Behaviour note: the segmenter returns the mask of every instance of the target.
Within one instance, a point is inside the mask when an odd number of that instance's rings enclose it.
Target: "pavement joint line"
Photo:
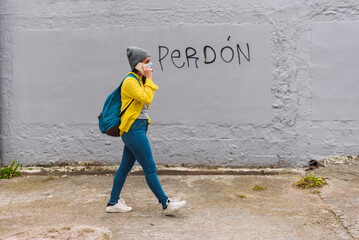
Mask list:
[[[325,207],[334,217],[337,221],[338,223],[344,230],[350,238],[350,240],[356,240],[354,236],[353,236],[349,230],[349,228],[344,226],[343,221],[340,216],[344,215],[342,214],[336,214],[330,206],[321,195],[322,194],[318,194],[319,198],[322,200],[325,205]]]

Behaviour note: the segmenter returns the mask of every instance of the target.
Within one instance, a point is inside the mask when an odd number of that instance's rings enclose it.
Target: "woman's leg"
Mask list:
[[[156,169],[157,171],[156,165],[153,159],[151,148],[148,139],[146,135],[147,127],[147,121],[144,121],[142,125],[138,126],[134,129],[132,129],[127,133],[122,136],[122,138],[126,145],[131,151],[144,170],[146,181],[148,185],[159,201],[164,207],[168,198],[164,192],[157,176]]]
[[[129,172],[132,168],[135,162],[135,157],[127,146],[125,145],[123,152],[122,160],[120,166],[116,172],[114,178],[113,183],[113,187],[111,193],[111,197],[109,203],[109,204],[113,205],[117,203],[120,197],[120,194],[126,179]]]

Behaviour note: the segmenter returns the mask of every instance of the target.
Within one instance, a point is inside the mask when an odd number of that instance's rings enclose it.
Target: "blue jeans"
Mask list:
[[[110,204],[115,204],[118,202],[120,194],[128,174],[134,165],[136,159],[142,167],[145,174],[146,181],[148,185],[159,201],[164,207],[168,198],[164,192],[162,188],[156,173],[157,168],[153,158],[151,148],[148,139],[146,135],[148,127],[148,120],[144,119],[137,119],[131,126],[130,130],[122,135],[122,139],[125,144],[122,159],[120,166],[116,172],[114,177],[113,186],[111,193]]]

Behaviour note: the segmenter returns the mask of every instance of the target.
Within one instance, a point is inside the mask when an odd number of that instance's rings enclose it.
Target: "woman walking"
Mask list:
[[[111,197],[107,205],[106,212],[110,213],[121,212],[128,212],[133,211],[131,207],[127,206],[124,200],[120,198],[120,194],[128,174],[134,165],[136,159],[143,169],[147,183],[150,188],[158,200],[162,205],[165,215],[170,215],[180,210],[187,202],[176,199],[169,199],[164,192],[157,176],[156,169],[156,165],[153,158],[149,141],[146,135],[150,121],[148,114],[148,107],[153,99],[155,90],[159,87],[152,82],[152,66],[150,56],[146,50],[135,47],[129,47],[127,50],[127,55],[132,71],[122,84],[121,97],[122,101],[121,112],[127,108],[121,118],[120,130],[120,134],[125,145],[124,147],[122,159],[120,166],[115,174],[111,193]]]

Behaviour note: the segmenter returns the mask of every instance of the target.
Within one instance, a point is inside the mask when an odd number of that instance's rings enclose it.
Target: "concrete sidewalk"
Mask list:
[[[322,188],[304,190],[293,187],[293,183],[301,176],[300,172],[288,170],[275,175],[222,175],[158,175],[167,195],[178,196],[188,201],[185,209],[174,216],[168,217],[164,216],[158,203],[146,184],[144,176],[132,174],[127,179],[122,196],[128,205],[133,207],[134,211],[130,213],[109,214],[104,212],[109,196],[113,178],[113,174],[95,175],[60,175],[32,176],[0,181],[0,239],[206,239],[241,239],[245,240],[272,239],[305,239],[326,240],[359,239],[359,165],[330,165],[311,172],[317,176],[328,177],[328,185]],[[268,188],[264,191],[253,191],[254,185],[261,185]]]

